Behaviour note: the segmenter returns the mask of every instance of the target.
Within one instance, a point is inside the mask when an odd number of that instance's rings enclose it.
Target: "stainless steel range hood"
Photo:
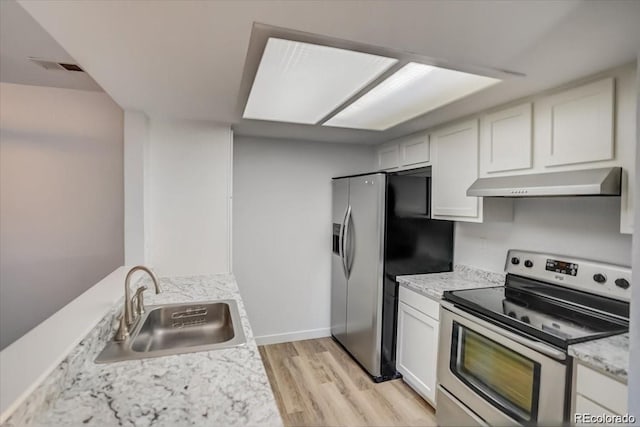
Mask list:
[[[481,178],[475,181],[467,191],[467,196],[490,197],[542,197],[565,196],[619,196],[621,189],[621,167],[611,167],[610,168],[590,169],[560,172],[520,175],[505,177],[499,177]]]

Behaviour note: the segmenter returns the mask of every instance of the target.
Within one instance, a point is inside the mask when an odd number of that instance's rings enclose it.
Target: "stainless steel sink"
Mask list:
[[[122,342],[110,341],[95,361],[97,363],[105,363],[212,350],[238,346],[246,342],[236,300],[219,300],[215,301],[149,306],[133,329],[129,338]]]

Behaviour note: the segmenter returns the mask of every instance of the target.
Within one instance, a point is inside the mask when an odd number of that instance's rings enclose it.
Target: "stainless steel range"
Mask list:
[[[572,361],[567,352],[568,345],[627,332],[631,289],[631,270],[625,267],[563,256],[515,250],[510,250],[507,256],[505,287],[499,287],[444,292],[441,315],[438,370],[437,419],[440,426],[560,424],[569,420]]]

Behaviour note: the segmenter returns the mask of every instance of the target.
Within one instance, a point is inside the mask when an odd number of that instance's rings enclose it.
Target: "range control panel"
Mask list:
[[[553,259],[546,259],[546,270],[554,272],[573,276],[577,275],[579,265],[575,263]]]
[[[629,301],[631,294],[631,269],[628,267],[596,261],[551,254],[514,250],[508,250],[505,272],[580,290],[624,301]]]

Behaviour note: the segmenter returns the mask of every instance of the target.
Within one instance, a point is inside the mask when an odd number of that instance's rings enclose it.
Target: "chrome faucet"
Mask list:
[[[117,332],[114,338],[115,341],[123,341],[128,338],[130,330],[139,316],[144,312],[143,293],[147,288],[145,286],[139,287],[132,299],[131,296],[130,282],[133,275],[136,271],[145,271],[151,278],[155,288],[156,294],[160,293],[160,290],[157,277],[150,269],[142,265],[138,265],[130,269],[125,279],[124,300],[124,308],[123,313],[120,319],[120,324]],[[136,302],[135,310],[133,302],[134,298]]]

